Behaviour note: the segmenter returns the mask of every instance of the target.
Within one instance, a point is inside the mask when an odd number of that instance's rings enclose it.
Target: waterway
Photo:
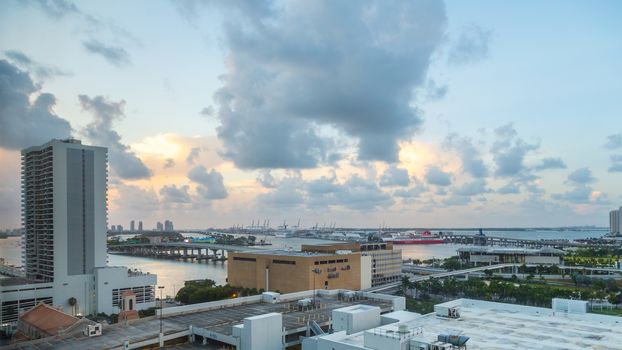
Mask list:
[[[164,295],[172,295],[184,285],[184,281],[209,278],[220,284],[226,283],[227,273],[227,263],[206,261],[199,262],[189,261],[179,261],[112,254],[108,254],[108,263],[112,266],[126,266],[131,269],[136,269],[158,275],[158,284],[165,287],[163,291]],[[562,231],[538,230],[536,231],[506,231],[484,232],[489,235],[512,238],[545,239],[573,239],[597,237],[601,237],[605,232],[601,230],[583,231]],[[422,260],[434,258],[441,259],[455,255],[456,250],[465,245],[447,244],[439,244],[437,245],[401,245],[395,247],[402,250],[403,259],[418,259]],[[21,242],[19,237],[10,237],[5,239],[0,239],[0,257],[4,258],[6,263],[21,266]],[[269,236],[265,240],[273,245],[260,247],[266,249],[286,249],[299,250],[302,244],[326,243],[331,241],[301,238],[280,238]],[[261,240],[264,236],[257,236]]]

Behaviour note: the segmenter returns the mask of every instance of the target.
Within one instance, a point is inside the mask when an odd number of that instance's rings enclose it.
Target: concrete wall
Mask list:
[[[354,305],[338,309],[332,310],[332,319],[333,323],[332,326],[334,331],[346,331],[346,334],[350,334],[362,331],[368,329],[380,326],[381,325],[380,316],[381,308],[365,305]]]
[[[113,306],[112,293],[113,289],[131,288],[149,286],[155,287],[157,283],[157,276],[150,274],[128,276],[127,267],[106,267],[95,269],[95,297],[97,301],[97,313],[103,312],[107,314],[118,313],[121,308]],[[155,299],[150,302],[141,302],[136,304],[136,310],[143,310],[155,306]]]
[[[360,289],[367,289],[372,287],[372,257],[368,255],[369,256],[361,256],[361,262],[360,266],[361,274],[361,280]]]
[[[244,319],[244,326],[241,332],[241,350],[282,350],[283,346],[282,339],[282,315],[278,313],[270,313],[262,315],[250,317]]]
[[[525,264],[560,264],[561,260],[559,256],[525,256]]]

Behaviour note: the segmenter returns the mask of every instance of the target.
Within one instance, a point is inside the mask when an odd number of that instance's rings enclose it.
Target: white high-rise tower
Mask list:
[[[106,228],[107,148],[82,145],[79,140],[68,140],[53,140],[41,146],[28,148],[22,151],[22,215],[24,231],[23,244],[23,262],[29,279],[53,282],[57,278],[94,273],[92,268],[106,265]]]

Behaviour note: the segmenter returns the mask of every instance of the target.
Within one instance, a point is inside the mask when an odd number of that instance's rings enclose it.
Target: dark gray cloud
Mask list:
[[[579,168],[574,171],[568,175],[567,179],[570,184],[580,185],[592,183],[596,181],[596,178],[592,174],[591,170],[588,168]]]
[[[195,161],[198,157],[201,151],[201,147],[195,147],[191,149],[186,159],[186,163],[190,165],[193,165]]]
[[[186,185],[178,187],[174,184],[170,185],[166,185],[162,187],[159,191],[159,193],[162,198],[162,203],[166,204],[187,203],[191,203],[192,201],[190,194],[188,192],[189,188],[190,187]]]
[[[53,138],[66,138],[70,136],[72,130],[69,122],[56,114],[53,109],[56,102],[55,96],[49,93],[41,93],[39,86],[35,85],[28,73],[20,70],[5,60],[0,60],[0,147],[14,149],[18,149],[41,144],[46,142]]]
[[[426,171],[425,178],[426,182],[433,185],[442,186],[449,186],[452,181],[451,174],[447,172],[442,171],[439,167],[429,167]]]
[[[607,136],[607,141],[604,146],[606,148],[612,150],[622,148],[622,133],[616,133],[618,134],[614,134]]]
[[[534,170],[541,171],[541,170],[556,169],[566,169],[567,167],[564,161],[560,158],[543,158],[540,163],[534,167]]]
[[[610,158],[611,162],[611,166],[608,168],[608,172],[622,172],[622,154],[620,155],[611,155]]]
[[[92,40],[83,41],[83,47],[89,52],[98,55],[102,57],[109,63],[115,66],[120,68],[125,67],[131,64],[131,60],[129,54],[124,48],[120,47],[107,45],[95,39],[90,39]]]
[[[71,73],[62,70],[56,67],[52,66],[44,65],[35,61],[22,52],[14,50],[5,51],[6,57],[13,61],[16,64],[33,73],[38,79],[43,80],[48,80],[57,76],[70,76]]]
[[[450,49],[448,60],[450,64],[466,64],[482,60],[488,56],[489,44],[491,37],[491,32],[477,25],[471,25],[464,28]]]
[[[402,168],[398,168],[392,165],[388,168],[385,171],[382,175],[380,179],[380,186],[391,187],[393,186],[406,187],[410,184],[410,180],[409,175],[407,170]]]
[[[173,168],[175,165],[175,160],[172,158],[168,158],[164,160],[166,161],[165,162],[163,166],[166,169]]]
[[[475,147],[470,139],[465,137],[461,137],[457,134],[454,133],[447,136],[444,142],[445,147],[456,150],[460,153],[463,171],[476,178],[483,178],[488,176],[489,171],[482,158],[480,150]]]
[[[111,101],[102,96],[96,96],[92,98],[85,95],[79,95],[79,100],[83,110],[93,113],[94,121],[86,126],[81,132],[86,137],[95,145],[108,147],[110,165],[116,175],[124,179],[141,179],[151,177],[152,173],[146,166],[129,147],[121,142],[121,137],[117,132],[113,130],[113,122],[124,117],[125,100],[117,102]]]
[[[230,16],[225,26],[225,43],[229,50],[228,71],[222,78],[223,85],[215,95],[219,122],[218,136],[224,143],[223,156],[234,161],[240,168],[308,168],[332,162],[339,152],[338,145],[321,128],[332,128],[356,141],[360,160],[397,161],[398,141],[409,139],[421,124],[420,112],[411,106],[413,89],[425,84],[430,57],[442,40],[445,28],[445,8],[442,2],[422,1],[387,4],[379,1],[334,2],[326,1],[309,4],[305,2],[285,2],[279,11],[270,11],[271,3],[261,7],[263,12],[241,11],[245,16]]]
[[[199,184],[197,191],[204,199],[212,200],[228,198],[228,193],[223,181],[223,175],[212,168],[209,172],[204,166],[200,165],[190,170],[188,174],[189,179]]]
[[[496,166],[495,175],[501,177],[517,177],[525,179],[533,179],[534,177],[524,165],[525,156],[530,152],[539,148],[539,143],[535,143],[531,144],[524,141],[518,134],[511,123],[495,129],[496,140],[491,148],[491,152]]]

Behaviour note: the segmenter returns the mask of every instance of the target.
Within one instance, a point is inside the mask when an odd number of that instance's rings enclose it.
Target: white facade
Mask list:
[[[282,315],[279,313],[270,313],[262,315],[245,318],[243,326],[241,330],[241,349],[246,350],[283,350],[283,332]]]
[[[337,309],[332,311],[333,329],[335,332],[344,331],[348,334],[359,332],[366,329],[377,327],[381,325],[381,316],[380,318],[381,311],[379,307],[366,305],[355,305]]]

